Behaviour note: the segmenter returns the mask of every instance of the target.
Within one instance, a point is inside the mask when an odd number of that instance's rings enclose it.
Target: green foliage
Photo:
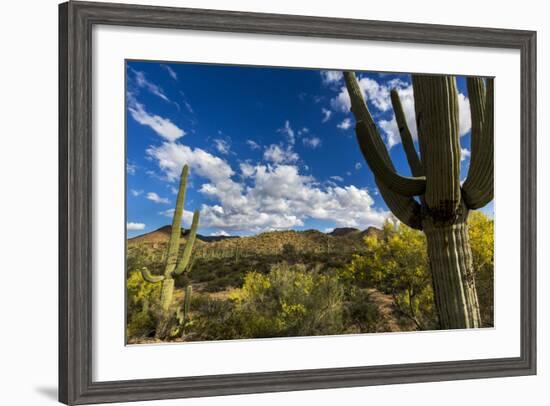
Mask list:
[[[154,309],[157,304],[160,297],[160,284],[152,284],[145,281],[139,271],[135,271],[130,273],[126,283],[127,291],[127,338],[149,337],[155,334],[156,318],[154,313]]]
[[[272,337],[329,334],[339,333],[342,329],[343,290],[336,276],[327,274],[320,274],[314,271],[307,271],[303,265],[288,266],[285,262],[275,266],[267,276],[254,272],[247,274],[242,288],[236,291],[231,297],[235,302],[235,311],[242,322],[242,335],[249,337]]]
[[[362,286],[375,288],[384,293],[392,295],[397,309],[416,324],[419,329],[435,328],[437,320],[434,307],[432,290],[426,251],[426,243],[424,235],[420,232],[401,224],[395,225],[388,220],[384,225],[382,234],[379,238],[375,236],[368,236],[364,239],[367,250],[366,254],[355,255],[352,260],[341,272],[342,277],[349,282]]]
[[[377,304],[371,301],[371,296],[367,289],[363,289],[355,287],[351,287],[346,295],[346,300],[344,310],[344,317],[346,332],[353,333],[371,333],[385,330],[385,324]]]
[[[494,292],[494,221],[478,211],[471,211],[468,222],[468,232],[471,246],[477,290],[482,322],[482,326],[493,326]]]

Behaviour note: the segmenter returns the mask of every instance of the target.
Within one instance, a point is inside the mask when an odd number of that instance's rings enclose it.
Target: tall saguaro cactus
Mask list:
[[[192,223],[186,243],[181,257],[178,258],[181,232],[181,222],[185,198],[186,185],[189,169],[186,164],[182,169],[174,214],[171,229],[171,234],[168,246],[164,274],[162,275],[154,275],[146,268],[142,268],[142,275],[145,280],[151,283],[158,283],[162,282],[161,295],[161,307],[162,315],[157,326],[157,336],[161,336],[165,334],[165,328],[167,320],[171,317],[170,310],[173,300],[173,296],[175,281],[175,276],[179,275],[187,269],[190,262],[192,250],[196,237],[199,219],[199,210],[194,211]]]
[[[473,271],[472,255],[466,226],[469,210],[483,207],[493,199],[493,80],[478,78],[467,78],[472,126],[471,160],[467,178],[461,187],[460,180],[460,157],[458,96],[455,76],[412,75],[420,155],[416,151],[397,91],[392,89],[391,99],[405,153],[413,176],[408,178],[397,173],[365,102],[357,78],[353,72],[343,72],[356,122],[356,136],[364,157],[375,176],[375,181],[387,205],[399,220],[410,227],[424,231],[427,239],[428,251],[435,301],[439,316],[441,328],[475,328],[481,325],[479,307]]]

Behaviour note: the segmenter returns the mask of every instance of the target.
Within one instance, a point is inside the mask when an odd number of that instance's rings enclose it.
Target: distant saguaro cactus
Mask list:
[[[186,184],[189,169],[186,164],[182,169],[177,197],[175,210],[172,223],[170,240],[168,245],[164,275],[153,275],[146,267],[142,268],[142,275],[145,280],[151,283],[157,283],[162,282],[161,297],[161,310],[162,314],[158,322],[156,335],[160,338],[166,334],[166,325],[168,320],[171,316],[170,311],[173,300],[173,296],[175,281],[174,277],[179,275],[187,269],[190,262],[192,251],[196,236],[199,220],[199,210],[194,211],[192,223],[183,252],[178,260],[179,243],[181,234],[181,222],[185,198]]]
[[[479,307],[475,284],[472,257],[466,223],[469,210],[483,207],[493,199],[493,79],[486,79],[471,77],[467,79],[472,127],[471,160],[467,178],[461,187],[460,170],[461,149],[459,139],[459,117],[456,81],[455,76],[431,75],[412,75],[412,79],[420,153],[420,158],[416,151],[397,91],[392,89],[391,99],[404,150],[413,176],[407,177],[397,174],[380,134],[364,100],[357,78],[353,72],[343,72],[356,122],[356,136],[363,155],[374,175],[376,183],[388,207],[401,222],[415,229],[423,230],[426,236],[435,301],[441,328],[475,328],[481,325]]]

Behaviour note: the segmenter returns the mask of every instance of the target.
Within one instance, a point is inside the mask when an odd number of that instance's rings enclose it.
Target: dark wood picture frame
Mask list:
[[[529,31],[449,26],[284,15],[82,2],[69,2],[59,5],[59,401],[68,404],[79,404],[209,396],[434,381],[526,375],[536,374],[536,32]],[[518,358],[508,358],[306,370],[121,381],[96,382],[92,380],[92,221],[92,47],[92,28],[95,24],[318,37],[517,49],[521,56],[521,296],[521,352]]]

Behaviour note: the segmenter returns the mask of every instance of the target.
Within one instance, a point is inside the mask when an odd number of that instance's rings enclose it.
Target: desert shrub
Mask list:
[[[400,224],[395,225],[388,220],[384,225],[381,237],[367,236],[364,240],[367,249],[365,253],[354,255],[352,261],[340,271],[342,278],[347,281],[362,287],[372,287],[382,292],[393,296],[395,305],[398,311],[416,324],[417,328],[422,329],[434,328],[437,324],[437,317],[434,305],[431,278],[429,273],[425,238],[422,233]]]
[[[344,318],[346,327],[350,333],[369,333],[373,332],[384,331],[384,324],[377,305],[370,300],[370,295],[367,289],[353,287],[346,292],[346,300],[344,310]]]
[[[139,271],[135,271],[130,273],[126,283],[127,305],[127,339],[133,339],[154,336],[156,321],[155,308],[159,300],[161,287],[159,283],[155,284],[146,282]]]
[[[343,326],[343,290],[336,275],[323,274],[313,271],[307,271],[304,265],[296,265],[290,266],[284,262],[273,267],[269,274],[265,275],[256,272],[252,272],[246,275],[242,288],[235,291],[231,297],[235,304],[235,311],[240,323],[243,335],[247,337],[271,337],[331,334],[342,332]]]
[[[478,297],[482,321],[482,326],[493,326],[494,292],[494,221],[478,211],[474,211],[470,213],[468,222],[469,228],[469,235],[472,251],[474,269],[476,280],[476,289],[478,293]]]
[[[235,313],[235,304],[229,300],[218,300],[210,298],[207,296],[200,296],[192,300],[192,306],[196,313],[191,335],[194,339],[203,340],[224,340],[229,339],[244,338],[240,330],[240,320]]]
[[[296,247],[292,244],[288,243],[284,243],[282,247],[282,253],[283,257],[285,257],[291,259],[295,257],[297,253]]]

